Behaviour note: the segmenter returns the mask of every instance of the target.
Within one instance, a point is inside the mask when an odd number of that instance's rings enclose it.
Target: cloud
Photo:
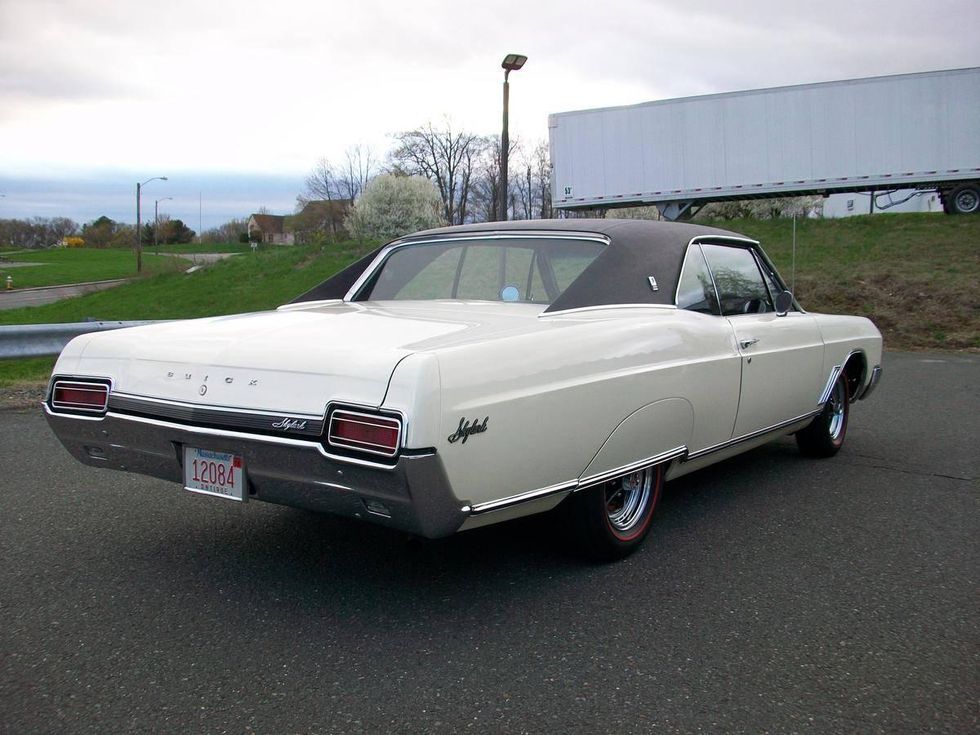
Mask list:
[[[0,147],[0,169],[15,170],[108,166],[158,171],[185,168],[293,173],[305,171],[320,155],[339,157],[347,146],[364,141],[383,149],[390,134],[450,115],[459,125],[481,133],[496,133],[500,124],[501,57],[509,51],[528,54],[528,65],[511,78],[511,132],[529,140],[546,138],[548,113],[724,91],[980,64],[974,29],[980,25],[980,4],[974,0],[825,2],[805,5],[770,0],[736,3],[725,0],[608,0],[601,4],[579,0],[469,0],[416,0],[411,3],[278,0],[173,0],[156,4],[117,0],[1,0],[0,13],[0,139],[16,143]]]

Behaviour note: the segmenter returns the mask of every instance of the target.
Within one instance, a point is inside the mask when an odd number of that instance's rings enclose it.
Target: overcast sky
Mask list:
[[[526,141],[546,140],[548,113],[726,91],[980,65],[980,0],[825,0],[805,3],[788,0],[603,0],[468,0],[356,1],[250,0],[0,0],[0,193],[0,217],[67,215],[83,221],[111,209],[107,201],[117,196],[123,209],[136,180],[166,174],[171,180],[152,184],[154,197],[173,195],[169,210],[196,228],[200,194],[209,219],[218,218],[222,206],[290,210],[306,173],[322,155],[339,161],[346,147],[360,142],[383,154],[393,133],[448,117],[457,125],[484,134],[500,133],[502,56],[513,51],[530,57],[524,69],[511,75],[511,132]]]

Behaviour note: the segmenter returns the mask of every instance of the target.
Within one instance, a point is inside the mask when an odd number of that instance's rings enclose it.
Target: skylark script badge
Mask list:
[[[487,431],[489,417],[485,417],[481,423],[478,418],[468,422],[464,417],[461,418],[456,432],[447,438],[450,443],[455,443],[461,440],[460,443],[465,444],[469,436]]]

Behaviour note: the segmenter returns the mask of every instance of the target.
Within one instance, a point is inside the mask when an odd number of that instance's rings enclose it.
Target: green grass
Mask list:
[[[186,244],[159,245],[159,253],[242,253],[251,252],[251,248],[250,244],[234,243],[190,243]],[[260,245],[259,250],[271,249],[277,246]],[[151,246],[146,249],[150,252],[158,252]]]
[[[0,280],[5,284],[8,275],[12,277],[15,288],[27,288],[116,279],[136,276],[136,264],[135,255],[130,249],[98,249],[74,248],[27,251],[4,253],[0,263]],[[163,255],[157,256],[144,251],[143,260],[144,274],[148,275],[185,269],[190,263],[185,260]],[[33,264],[20,267],[9,267],[13,263],[28,263]]]
[[[886,348],[909,350],[980,350],[980,217],[957,217],[928,214],[890,214],[830,220],[806,220],[797,222],[795,290],[802,305],[810,311],[866,315],[884,332]],[[113,289],[34,308],[0,311],[0,324],[76,322],[87,318],[132,320],[198,317],[269,309],[286,302],[336,272],[374,246],[346,244],[342,245],[276,248],[229,259],[192,274],[165,273]],[[787,220],[710,222],[760,240],[788,282],[792,277],[792,222]],[[18,382],[46,380],[52,361],[45,359],[37,361],[0,361],[0,386]]]
[[[46,382],[52,371],[56,357],[42,357],[17,360],[10,360],[0,361],[0,389]]]
[[[324,280],[374,246],[347,245],[321,249],[316,246],[299,246],[262,251],[225,260],[191,274],[170,272],[103,291],[42,306],[0,311],[0,324],[57,323],[76,322],[91,318],[103,320],[146,320],[202,317],[275,308]]]
[[[980,350],[980,297],[977,287],[980,277],[980,216],[947,216],[935,214],[878,214],[830,220],[798,220],[795,266],[795,293],[804,307],[811,311],[864,315],[872,319],[884,334],[886,347],[896,349]],[[707,223],[759,239],[787,282],[793,280],[792,220],[740,220]]]

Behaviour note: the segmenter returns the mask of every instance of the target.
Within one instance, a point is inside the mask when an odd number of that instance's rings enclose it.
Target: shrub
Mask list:
[[[438,191],[430,181],[422,177],[381,175],[371,181],[357,200],[346,220],[346,227],[353,237],[362,240],[390,240],[417,230],[432,228],[445,224],[442,215],[442,204]]]

